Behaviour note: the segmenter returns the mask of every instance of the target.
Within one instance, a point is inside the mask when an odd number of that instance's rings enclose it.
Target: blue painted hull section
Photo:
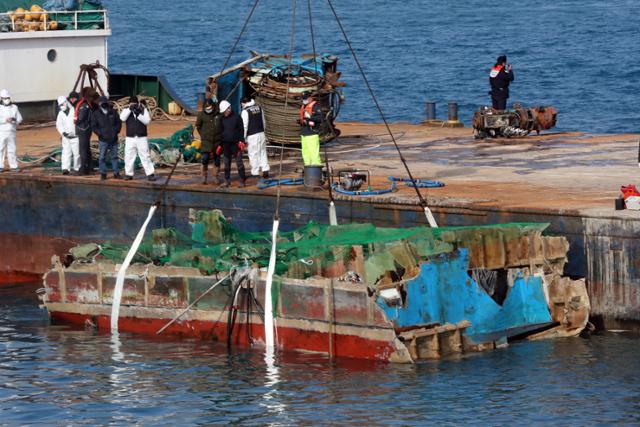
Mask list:
[[[466,319],[472,324],[464,333],[475,343],[483,343],[517,335],[535,329],[552,322],[543,291],[542,278],[533,276],[516,278],[502,306],[498,305],[468,274],[469,258],[467,249],[462,249],[456,253],[446,254],[421,265],[420,273],[415,279],[408,281],[405,287],[407,293],[405,307],[389,307],[381,297],[377,302],[397,329],[438,323],[443,325],[447,323],[455,324]]]

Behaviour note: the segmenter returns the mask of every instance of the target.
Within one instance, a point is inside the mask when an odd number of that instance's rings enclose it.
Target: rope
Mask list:
[[[290,39],[288,59],[287,70],[289,76],[291,73],[292,58],[295,42],[296,14],[297,0],[292,0],[291,38]],[[281,194],[281,186],[277,184],[277,190],[276,207],[274,215],[274,220],[279,222],[279,218]],[[284,146],[282,146],[280,152],[280,157],[278,179],[282,178],[283,163],[284,155]],[[288,77],[286,86],[285,101],[283,111],[287,110],[289,98],[290,79]],[[284,129],[283,131],[283,138],[284,136]]]
[[[340,19],[333,5],[331,0],[326,0],[332,12],[341,31],[347,45],[361,74],[373,101],[381,117],[388,132],[411,181],[415,184],[415,180],[400,149],[374,93],[364,71],[364,70],[348,37]],[[425,199],[420,192],[418,187],[414,185],[414,189],[416,190],[416,194],[431,226],[436,226]]]
[[[255,0],[255,1],[246,19],[245,20],[240,32],[233,45],[225,61],[222,66],[218,75],[220,77],[228,64],[241,38],[244,33],[249,22],[258,5],[260,0]]]
[[[315,39],[314,34],[313,23],[311,5],[311,0],[307,0],[308,12],[309,22],[310,32],[313,52],[314,70],[318,74],[317,56],[315,44]]]

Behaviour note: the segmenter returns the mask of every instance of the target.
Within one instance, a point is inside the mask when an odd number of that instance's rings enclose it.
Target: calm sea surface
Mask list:
[[[508,348],[452,361],[424,363],[413,366],[377,364],[343,360],[333,364],[323,357],[294,354],[280,355],[273,370],[267,368],[259,351],[238,351],[228,355],[223,345],[198,341],[159,340],[124,334],[117,339],[88,330],[49,324],[46,312],[38,308],[34,295],[37,284],[0,286],[0,425],[203,425],[235,423],[258,425],[379,425],[540,425],[637,425],[640,421],[640,340],[618,334],[512,345]]]
[[[512,86],[510,102],[520,102],[526,105],[554,105],[560,112],[558,130],[582,130],[595,133],[618,132],[640,132],[640,2],[636,0],[582,0],[528,1],[497,3],[483,0],[443,1],[333,0],[385,112],[391,120],[417,122],[424,119],[424,101],[437,101],[439,118],[445,118],[447,101],[457,101],[460,105],[460,118],[468,124],[473,111],[479,106],[491,103],[487,94],[489,69],[499,54],[506,53],[514,68],[516,79]],[[180,95],[194,106],[197,92],[203,92],[205,77],[219,71],[238,34],[254,0],[156,0],[152,2],[135,0],[107,0],[113,32],[110,42],[110,68],[119,72],[165,74]],[[340,56],[347,101],[339,117],[343,120],[380,121],[325,1],[314,0],[312,5],[317,50]],[[250,50],[287,53],[289,44],[292,2],[288,0],[261,0],[231,63],[247,59]],[[308,28],[307,1],[299,0],[297,8],[295,47],[297,53],[312,51]]]

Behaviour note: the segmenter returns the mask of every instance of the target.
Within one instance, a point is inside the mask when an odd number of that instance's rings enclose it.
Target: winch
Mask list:
[[[554,107],[546,106],[540,106],[529,108],[525,108],[518,104],[514,104],[513,108],[508,110],[496,110],[490,107],[482,107],[474,113],[472,120],[474,131],[474,138],[479,139],[501,137],[511,138],[512,137],[522,137],[527,135],[532,131],[536,131],[538,135],[541,130],[547,130],[552,128],[556,125],[557,115],[557,111]]]

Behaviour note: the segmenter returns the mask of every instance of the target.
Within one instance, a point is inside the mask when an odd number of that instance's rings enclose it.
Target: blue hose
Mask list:
[[[272,178],[270,179],[261,179],[257,184],[257,189],[264,189],[281,185],[304,185],[304,178],[288,178],[278,179]]]
[[[414,179],[417,187],[420,188],[434,188],[443,187],[445,186],[444,182],[421,179]],[[407,187],[414,187],[413,183],[412,183],[411,179],[407,178],[401,178],[390,176],[388,178],[392,183],[399,182],[405,182]]]
[[[397,191],[396,183],[392,181],[391,188],[387,189],[373,190],[357,191],[353,191],[345,190],[339,187],[338,183],[334,183],[331,188],[338,193],[346,195],[357,196],[371,196],[385,194]]]

